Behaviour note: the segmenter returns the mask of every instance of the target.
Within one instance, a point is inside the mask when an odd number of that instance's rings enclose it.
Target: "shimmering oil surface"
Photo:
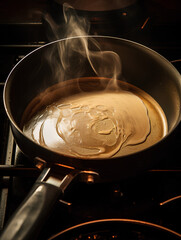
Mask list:
[[[84,158],[100,158],[125,155],[131,153],[141,150],[153,144],[161,139],[167,132],[167,127],[166,118],[161,108],[148,94],[132,86],[134,91],[121,90],[113,91],[108,90],[83,93],[77,93],[71,96],[61,98],[50,104],[40,111],[39,111],[29,120],[24,125],[23,130],[25,134],[36,142],[44,146],[64,154]]]

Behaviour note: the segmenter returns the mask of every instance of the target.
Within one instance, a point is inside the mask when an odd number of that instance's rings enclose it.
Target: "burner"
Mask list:
[[[72,227],[61,232],[48,239],[51,240],[63,239],[82,240],[92,239],[99,240],[112,240],[116,239],[119,240],[123,239],[128,240],[132,239],[137,240],[158,240],[163,239],[167,240],[172,239],[180,239],[181,235],[173,231],[155,224],[150,223],[136,220],[124,219],[105,219],[103,220],[99,220],[85,223]]]

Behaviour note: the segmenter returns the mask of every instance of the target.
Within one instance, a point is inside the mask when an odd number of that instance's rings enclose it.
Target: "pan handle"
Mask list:
[[[7,224],[0,238],[0,239],[5,240],[17,239],[20,240],[26,239],[27,240],[32,239],[36,239],[36,237],[47,218],[60,194],[63,193],[66,188],[79,172],[77,169],[68,174],[62,179],[57,178],[50,174],[50,168],[45,168],[42,173],[35,183],[33,187],[28,195],[14,214]]]

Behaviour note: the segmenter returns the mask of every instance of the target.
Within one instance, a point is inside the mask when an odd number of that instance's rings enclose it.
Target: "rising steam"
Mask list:
[[[65,23],[64,27],[65,31],[64,35],[67,41],[60,41],[58,45],[59,58],[59,62],[56,67],[52,66],[56,69],[56,74],[61,80],[70,76],[70,72],[74,72],[76,77],[82,77],[84,72],[82,67],[87,60],[92,70],[97,77],[102,77],[112,79],[108,87],[117,89],[117,85],[116,81],[121,74],[121,63],[120,58],[116,52],[110,51],[102,51],[101,47],[97,41],[89,36],[90,23],[85,17],[81,17],[77,15],[75,10],[68,4],[64,2],[63,8],[63,12]],[[46,16],[46,20],[49,24],[53,32],[56,39],[59,39],[58,27],[51,18],[50,16]],[[94,49],[90,51],[89,45]]]

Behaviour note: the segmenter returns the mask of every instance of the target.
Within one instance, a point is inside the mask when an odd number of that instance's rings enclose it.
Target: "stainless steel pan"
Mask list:
[[[52,67],[54,60],[58,58],[59,51],[59,45],[68,39],[59,40],[48,44],[36,50],[29,54],[15,66],[9,75],[4,88],[4,103],[7,114],[11,123],[13,134],[18,145],[23,152],[42,167],[46,167],[27,198],[22,205],[17,211],[12,219],[8,224],[2,236],[2,239],[31,239],[37,232],[51,208],[56,200],[73,179],[79,175],[83,181],[113,181],[134,176],[154,166],[166,154],[175,129],[179,123],[181,118],[181,76],[169,61],[154,51],[144,46],[134,42],[122,39],[112,37],[92,36],[100,45],[102,50],[110,51],[114,51],[120,56],[122,63],[123,75],[128,82],[140,88],[152,96],[160,105],[164,111],[168,122],[168,133],[162,140],[150,147],[134,154],[130,154],[125,156],[105,159],[84,159],[71,157],[65,154],[64,155],[43,147],[31,140],[22,132],[21,125],[21,121],[24,110],[31,100],[39,94],[58,82],[59,78],[55,77]],[[84,71],[82,77],[86,76],[90,77],[94,75],[93,71],[87,66],[87,62],[80,66]],[[62,78],[66,83],[71,79],[79,77],[79,71],[70,73]],[[50,56],[50,52],[53,57],[48,64],[47,58]],[[91,46],[91,36],[87,38]],[[77,41],[77,36],[70,41]]]

